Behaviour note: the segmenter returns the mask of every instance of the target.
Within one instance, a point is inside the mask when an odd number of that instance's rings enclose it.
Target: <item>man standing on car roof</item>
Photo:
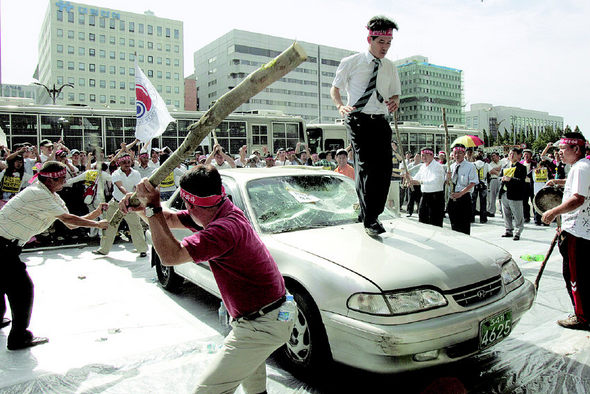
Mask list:
[[[371,236],[375,236],[386,231],[377,219],[384,209],[391,181],[392,165],[391,128],[385,116],[398,109],[401,86],[396,67],[385,57],[391,45],[393,28],[397,30],[397,26],[393,21],[381,16],[375,16],[369,22],[367,27],[369,31],[367,39],[369,46],[368,51],[344,58],[339,65],[331,90],[331,96],[345,122],[347,130],[350,134],[354,154],[356,187],[361,210],[359,218],[364,223],[365,231]],[[344,104],[340,93],[343,88],[347,91],[348,103]]]
[[[158,190],[145,179],[137,186],[137,196],[142,205],[135,209],[148,220],[155,249],[164,265],[168,266],[191,262],[198,263],[208,261],[220,291],[222,299],[232,319],[232,330],[225,339],[223,348],[201,378],[196,392],[218,393],[233,392],[241,383],[246,393],[266,393],[266,369],[265,360],[277,349],[285,344],[290,337],[294,320],[279,320],[279,309],[286,299],[286,289],[284,280],[274,260],[242,211],[226,197],[219,172],[212,165],[198,165],[187,172],[180,178],[180,194],[187,210],[177,212],[163,211]],[[187,227],[195,233],[179,242],[170,229]],[[121,210],[127,213],[130,193],[120,203]]]

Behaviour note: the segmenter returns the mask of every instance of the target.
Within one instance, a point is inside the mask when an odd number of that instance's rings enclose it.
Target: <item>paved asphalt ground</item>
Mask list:
[[[31,328],[36,335],[49,337],[50,343],[27,350],[12,352],[6,350],[7,329],[0,330],[0,393],[132,393],[189,393],[194,386],[199,374],[211,359],[208,345],[221,343],[223,339],[217,321],[218,300],[193,285],[186,285],[181,295],[170,294],[161,288],[146,258],[139,258],[128,244],[115,244],[109,257],[103,258],[91,254],[92,247],[76,247],[23,253],[35,286],[36,295]],[[449,392],[590,393],[590,332],[564,330],[554,322],[572,312],[561,275],[561,258],[556,247],[547,265],[534,306],[524,317],[505,341],[477,356],[449,365],[416,372],[391,375],[379,375],[337,365],[321,374],[322,378],[312,381],[298,379],[282,369],[271,359],[268,363],[268,392],[274,393],[391,392],[419,392],[440,393]],[[527,224],[520,241],[499,237],[503,232],[502,218],[496,217],[485,225],[476,223],[472,227],[472,235],[493,243],[509,251],[517,261],[527,279],[534,281],[541,263],[523,261],[519,256],[546,253],[556,229]]]

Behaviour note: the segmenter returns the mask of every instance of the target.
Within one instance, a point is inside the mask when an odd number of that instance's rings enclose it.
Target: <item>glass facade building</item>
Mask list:
[[[72,104],[125,109],[133,108],[135,104],[135,65],[136,61],[158,91],[166,103],[180,109],[184,108],[184,89],[183,22],[154,16],[151,12],[138,14],[60,0],[50,2],[41,29],[39,41],[39,58],[36,77],[41,83],[51,88],[54,84],[58,87],[66,83],[74,84],[74,88],[65,87],[57,100],[58,104]],[[52,103],[48,94],[40,90],[39,103]]]
[[[465,125],[465,119],[463,109],[463,75],[462,70],[428,63],[428,58],[421,56],[415,56],[409,58],[401,59],[394,62],[398,68],[402,91],[400,106],[399,120],[417,122],[423,125],[432,125],[437,126],[443,124],[442,108],[445,108],[447,124]]]

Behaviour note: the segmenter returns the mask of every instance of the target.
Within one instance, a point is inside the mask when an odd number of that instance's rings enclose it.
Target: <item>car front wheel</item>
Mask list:
[[[165,289],[171,292],[175,293],[180,291],[183,283],[184,279],[175,273],[173,267],[167,266],[162,265],[161,261],[154,249],[152,255],[154,260],[154,264],[159,282]]]
[[[331,361],[331,356],[325,330],[318,310],[311,297],[303,291],[290,290],[298,307],[298,313],[290,339],[286,344],[278,350],[278,357],[281,363],[290,371],[295,374],[304,375],[308,375],[316,373],[326,366],[326,362]]]

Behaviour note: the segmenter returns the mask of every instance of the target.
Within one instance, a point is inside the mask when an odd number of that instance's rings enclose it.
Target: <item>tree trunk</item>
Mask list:
[[[308,58],[301,46],[296,42],[281,54],[252,73],[237,86],[221,97],[199,120],[188,127],[188,134],[183,142],[169,158],[150,176],[149,180],[152,185],[157,186],[180,164],[196,150],[203,139],[213,130],[230,114],[238,107],[265,88],[291,71]],[[118,210],[110,221],[110,226],[118,226],[124,215]],[[130,206],[139,206],[140,204],[134,193],[130,200]]]

